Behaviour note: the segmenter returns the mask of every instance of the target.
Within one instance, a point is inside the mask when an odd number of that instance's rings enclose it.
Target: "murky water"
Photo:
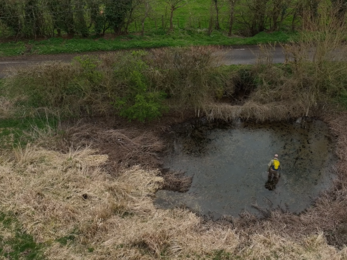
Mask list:
[[[193,176],[193,182],[189,192],[181,193],[163,190],[157,192],[156,202],[157,206],[166,208],[180,206],[187,207],[202,214],[209,214],[216,218],[226,214],[236,216],[245,210],[257,215],[258,211],[252,205],[272,210],[278,207],[297,213],[302,211],[309,206],[320,193],[330,187],[332,183],[333,146],[326,124],[321,121],[315,120],[302,125],[298,122],[290,123],[284,123],[258,124],[237,122],[223,129],[210,129],[206,127],[198,128],[185,135],[177,136],[172,140],[172,151],[166,160],[165,167],[179,171],[185,171],[188,176]],[[265,187],[267,180],[267,165],[275,153],[278,153],[282,168],[280,178],[275,188],[271,191]]]

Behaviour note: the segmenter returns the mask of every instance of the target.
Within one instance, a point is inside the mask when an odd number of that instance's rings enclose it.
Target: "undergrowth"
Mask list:
[[[330,59],[333,48],[322,54],[318,46],[315,54],[316,60],[312,63],[309,52],[303,53],[304,46],[296,44],[285,45],[286,54],[291,57],[286,64],[273,64],[265,49],[257,64],[253,66],[228,66],[216,67],[219,61],[212,54],[215,48],[176,48],[141,51],[120,52],[101,56],[79,56],[71,63],[54,63],[21,69],[13,76],[4,81],[2,88],[10,98],[20,97],[15,100],[17,114],[25,115],[48,114],[58,115],[64,118],[91,116],[106,116],[119,115],[128,119],[144,122],[160,118],[166,112],[194,111],[197,116],[204,114],[211,118],[231,119],[237,117],[265,120],[273,119],[280,120],[292,117],[306,116],[327,105],[338,103],[344,105],[345,99],[347,77],[344,71],[347,58],[342,49],[338,61]],[[316,36],[312,35],[306,44],[317,44]]]
[[[215,100],[223,91],[222,85],[228,85],[225,74],[216,67],[210,49],[202,48],[185,48],[179,49],[154,50],[150,52],[137,51],[117,53],[110,55],[104,55],[99,58],[92,56],[77,57],[71,64],[55,63],[22,69],[14,76],[6,79],[5,87],[9,97],[22,97],[15,102],[20,113],[32,115],[44,110],[54,114],[59,114],[62,118],[88,116],[102,116],[118,114],[131,120],[148,121],[159,117],[168,110],[169,105],[166,101],[171,101],[176,109],[200,109],[205,103]]]

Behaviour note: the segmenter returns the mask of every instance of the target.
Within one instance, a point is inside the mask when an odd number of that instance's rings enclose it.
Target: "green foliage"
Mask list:
[[[32,236],[29,235],[22,231],[20,226],[17,220],[13,216],[0,213],[0,230],[4,230],[12,235],[9,237],[4,237],[0,236],[0,259],[20,259],[35,260],[44,259],[43,254],[41,251],[43,245],[36,244]]]
[[[37,0],[27,0],[25,3],[24,12],[25,10],[25,23],[24,36],[29,37],[40,37],[44,35],[43,29],[44,27],[42,23],[43,23],[43,16],[42,9],[39,8],[39,1]]]
[[[157,118],[161,116],[163,111],[165,111],[164,107],[162,104],[162,102],[165,97],[164,93],[156,92],[151,93],[140,89],[138,89],[138,93],[134,96],[127,97],[115,102],[115,106],[120,110],[120,115],[129,119],[130,120],[137,120],[143,122],[146,120],[152,120]]]
[[[128,66],[121,68],[117,68],[116,74],[116,78],[121,77],[125,79],[126,87],[119,97],[115,97],[114,106],[118,109],[121,116],[129,119],[130,120],[138,120],[142,122],[160,117],[166,109],[163,103],[165,96],[164,92],[160,91],[151,90],[147,79],[144,72],[148,69],[148,65],[140,58],[146,54],[141,51],[132,52]]]
[[[81,57],[76,57],[74,60],[78,62],[82,68],[82,71],[79,77],[84,78],[88,81],[93,84],[98,84],[102,81],[103,76],[101,72],[97,70],[98,64],[99,66],[99,62],[97,59],[89,57],[90,56],[83,56]]]
[[[118,1],[111,0],[107,0],[105,3],[105,14],[107,21],[116,34],[120,34],[125,21],[126,16],[132,5],[132,0],[116,0]]]
[[[48,54],[71,53],[81,52],[104,51],[123,50],[127,49],[169,47],[199,46],[218,45],[225,46],[259,44],[264,43],[287,42],[294,38],[297,34],[280,32],[274,33],[262,33],[253,37],[247,38],[241,38],[239,37],[231,38],[227,36],[222,32],[216,31],[209,36],[202,32],[188,32],[184,30],[180,31],[175,31],[169,35],[160,32],[150,34],[144,37],[136,35],[121,36],[111,40],[102,39],[71,39],[67,40],[54,38],[37,42],[33,41],[29,42],[33,54]],[[22,54],[25,50],[25,42],[12,42],[10,43],[0,43],[0,56],[14,56]],[[102,33],[103,24],[102,21],[98,33]]]
[[[6,37],[10,31],[12,36],[30,38],[43,37],[68,36],[68,38],[76,36],[90,37],[94,32],[98,36],[108,33],[114,33],[118,35],[130,33],[136,34],[142,30],[142,23],[144,23],[144,31],[146,35],[167,33],[170,15],[166,1],[110,0],[32,0],[19,1],[7,0],[0,0],[0,27],[6,28],[0,31],[0,38]],[[285,8],[277,9],[270,4],[268,0],[248,1],[263,11],[261,17],[254,15],[253,6],[249,7],[244,1],[237,1],[235,11],[235,20],[232,32],[237,35],[246,35],[250,29],[244,29],[246,24],[255,28],[252,33],[253,36],[258,32],[283,30],[290,31],[291,23],[291,14],[296,7],[288,3]],[[188,34],[192,32],[210,36],[211,32],[207,32],[208,27],[215,28],[211,21],[215,21],[215,11],[211,9],[211,1],[205,0],[188,1],[182,7],[175,10],[173,23],[174,31],[184,31]],[[215,1],[218,2],[220,33],[226,34],[229,28],[230,12],[230,1]],[[281,12],[276,16],[271,16],[274,10],[291,10],[281,13],[285,16],[280,18]],[[270,27],[276,23],[276,28]]]
[[[149,53],[143,51],[121,52],[99,58],[91,56],[77,57],[71,64],[59,63],[24,69],[14,77],[5,79],[4,87],[10,98],[21,97],[16,103],[19,114],[24,116],[40,114],[40,111],[48,111],[48,114],[58,114],[62,117],[97,116],[117,114],[130,120],[146,121],[158,118],[167,111],[168,103],[173,102],[174,107],[199,110],[206,104],[217,98],[221,98],[229,81],[227,73],[215,66],[211,52],[205,48],[177,48],[165,50],[156,50]]]
[[[0,21],[8,27],[13,33],[16,37],[19,34],[23,26],[22,22],[18,19],[18,17],[20,13],[20,6],[12,4],[8,4],[6,0],[0,0]]]
[[[73,35],[75,31],[74,30],[74,26],[73,13],[72,9],[71,0],[50,0],[52,1],[48,1],[48,9],[51,16],[53,25],[53,29],[57,30],[58,34],[59,37],[60,35],[62,30],[69,35]]]

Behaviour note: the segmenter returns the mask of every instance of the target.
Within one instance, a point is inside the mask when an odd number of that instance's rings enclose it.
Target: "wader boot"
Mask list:
[[[268,178],[271,182],[272,179],[278,179],[278,171],[275,170],[270,167],[268,173]]]

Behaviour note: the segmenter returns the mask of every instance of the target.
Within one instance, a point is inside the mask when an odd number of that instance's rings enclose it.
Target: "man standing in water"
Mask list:
[[[269,162],[268,167],[268,178],[270,182],[272,179],[277,180],[278,178],[278,172],[280,168],[280,163],[278,159],[278,154],[275,154],[273,159]]]
[[[278,154],[275,154],[273,159],[269,162],[268,167],[268,179],[266,183],[265,184],[265,188],[266,188],[271,191],[275,189],[278,182],[279,178],[278,172],[280,168],[280,163],[278,159]]]

